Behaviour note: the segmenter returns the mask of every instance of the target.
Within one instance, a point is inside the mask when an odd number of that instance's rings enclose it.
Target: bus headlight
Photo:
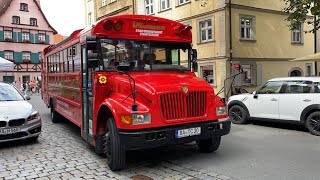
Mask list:
[[[132,116],[132,123],[133,125],[144,124],[150,124],[151,122],[151,115],[149,114],[135,114],[133,115]]]
[[[216,107],[216,112],[217,116],[226,115],[227,114],[226,109],[226,107]]]

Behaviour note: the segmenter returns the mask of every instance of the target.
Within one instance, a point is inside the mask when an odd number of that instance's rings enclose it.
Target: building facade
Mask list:
[[[94,0],[95,4],[95,6],[94,4],[96,10],[95,13],[96,21],[98,21],[103,18],[106,17],[115,15],[126,14],[136,14],[137,12],[136,5],[137,7],[137,1],[135,0]]]
[[[95,4],[95,0],[84,0],[85,2],[85,25],[86,27],[91,25],[95,23],[96,19]]]
[[[0,2],[0,57],[4,58],[11,61],[15,64],[13,71],[7,72],[0,72],[0,81],[10,82],[16,81],[18,86],[20,87],[21,83],[39,80],[41,79],[40,75],[41,69],[40,63],[41,59],[41,53],[45,47],[53,43],[53,35],[57,33],[55,29],[50,25],[40,7],[39,0],[4,0]]]
[[[281,11],[286,6],[282,0],[219,0],[215,1],[207,0],[161,0],[157,1],[149,0],[138,0],[137,4],[138,14],[148,14],[175,20],[192,26],[193,40],[193,48],[198,49],[198,63],[199,67],[198,76],[209,82],[216,91],[221,89],[224,83],[224,79],[232,74],[237,73],[237,70],[233,68],[232,64],[237,63],[241,64],[244,70],[243,74],[235,79],[235,84],[241,86],[250,91],[254,90],[265,83],[269,79],[276,77],[291,76],[311,76],[315,74],[314,69],[314,62],[291,62],[288,60],[314,53],[314,35],[310,33],[306,34],[302,31],[313,28],[306,23],[301,25],[301,27],[293,31],[288,28],[289,22],[285,21],[287,14]]]

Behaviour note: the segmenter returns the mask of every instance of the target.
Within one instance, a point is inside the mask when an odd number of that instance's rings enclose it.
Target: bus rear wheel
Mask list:
[[[120,142],[120,138],[118,130],[115,123],[114,118],[109,118],[107,121],[107,131],[104,137],[103,144],[103,150],[108,160],[108,164],[109,168],[113,171],[117,171],[122,169],[125,167],[126,157],[126,153],[125,149],[122,148]]]

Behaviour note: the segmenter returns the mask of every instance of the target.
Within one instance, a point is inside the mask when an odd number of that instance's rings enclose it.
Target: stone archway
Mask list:
[[[295,67],[291,69],[288,74],[289,77],[302,77],[303,76],[303,72],[301,68]]]

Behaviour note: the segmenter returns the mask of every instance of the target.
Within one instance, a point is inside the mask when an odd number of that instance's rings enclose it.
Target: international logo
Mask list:
[[[182,86],[181,88],[182,92],[186,93],[184,94],[188,93],[188,87],[186,86]]]
[[[106,84],[107,83],[107,79],[106,76],[102,76],[104,75],[100,76],[99,77],[99,83],[102,84]]]

